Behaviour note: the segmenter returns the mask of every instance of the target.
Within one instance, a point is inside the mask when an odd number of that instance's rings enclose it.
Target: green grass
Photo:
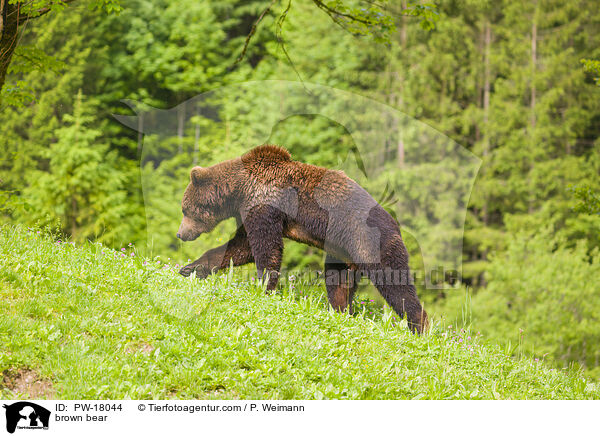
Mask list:
[[[52,387],[43,395],[66,399],[122,398],[363,399],[417,399],[600,398],[599,387],[587,381],[580,373],[548,369],[541,361],[511,358],[508,351],[481,343],[476,336],[437,325],[428,336],[418,337],[397,325],[389,312],[366,310],[353,316],[331,312],[321,287],[288,286],[273,295],[266,295],[260,284],[242,281],[234,270],[202,281],[177,275],[175,268],[139,258],[132,247],[118,252],[93,243],[81,247],[58,241],[42,233],[5,226],[0,229],[0,369],[3,373],[2,398],[27,397],[27,392],[11,390],[10,378],[20,371],[29,371]]]

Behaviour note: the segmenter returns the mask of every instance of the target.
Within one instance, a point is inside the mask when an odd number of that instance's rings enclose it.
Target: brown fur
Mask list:
[[[180,273],[186,276],[196,271],[197,276],[202,277],[232,264],[237,265],[256,262],[259,277],[269,273],[268,289],[273,289],[277,284],[283,250],[283,237],[327,250],[325,273],[329,301],[335,309],[352,311],[352,298],[360,275],[369,277],[392,308],[402,317],[406,313],[411,330],[421,333],[427,327],[427,316],[420,303],[412,283],[376,279],[388,271],[402,272],[402,277],[409,277],[408,256],[397,223],[367,192],[342,172],[293,161],[285,149],[272,145],[265,145],[255,148],[242,156],[207,168],[194,167],[191,173],[191,180],[183,196],[182,207],[184,217],[177,236],[187,242],[214,228],[218,222],[235,216],[239,227],[234,237],[226,244],[208,251],[196,261],[182,268]]]

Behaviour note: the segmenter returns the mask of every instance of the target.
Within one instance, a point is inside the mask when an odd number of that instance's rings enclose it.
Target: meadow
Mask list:
[[[576,370],[549,368],[542,360],[514,355],[513,349],[486,344],[478,332],[462,329],[434,317],[430,333],[419,337],[410,333],[392,312],[367,300],[356,301],[358,308],[354,316],[333,312],[326,301],[324,285],[287,284],[268,294],[260,281],[240,279],[235,269],[202,280],[179,276],[175,265],[159,256],[152,259],[141,257],[133,245],[112,250],[99,243],[72,243],[45,231],[5,225],[0,228],[0,369],[2,376],[0,395],[4,398],[117,399],[555,399],[600,399],[600,387]]]

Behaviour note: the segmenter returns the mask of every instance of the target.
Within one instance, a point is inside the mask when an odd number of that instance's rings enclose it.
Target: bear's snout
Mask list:
[[[191,241],[196,239],[199,235],[203,233],[203,228],[196,222],[188,217],[184,217],[180,226],[176,234],[176,237],[183,241]]]
[[[176,235],[177,238],[185,242],[187,241],[191,241],[195,239],[199,236],[199,233],[195,235],[192,235],[191,232],[187,231],[188,232],[182,231],[178,231]]]

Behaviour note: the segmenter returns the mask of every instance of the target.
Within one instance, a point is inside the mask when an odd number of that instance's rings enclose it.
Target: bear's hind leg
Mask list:
[[[353,312],[352,303],[354,294],[357,286],[355,274],[354,270],[350,268],[347,264],[328,254],[325,260],[325,278],[328,297],[330,303],[334,310],[341,312],[347,310],[351,315]]]
[[[381,252],[381,263],[369,267],[369,277],[386,301],[401,318],[406,314],[408,325],[411,331],[421,334],[428,328],[428,317],[417,295],[408,264],[408,253],[399,235],[388,239],[388,243],[383,246]]]
[[[423,308],[417,296],[415,288],[413,284],[405,283],[389,283],[385,280],[389,278],[385,276],[386,269],[379,267],[370,269],[368,272],[372,282],[386,301],[402,319],[406,313],[408,324],[411,331],[421,334],[428,327],[427,314]],[[380,277],[384,277],[383,282]],[[402,270],[407,272],[409,270]]]

